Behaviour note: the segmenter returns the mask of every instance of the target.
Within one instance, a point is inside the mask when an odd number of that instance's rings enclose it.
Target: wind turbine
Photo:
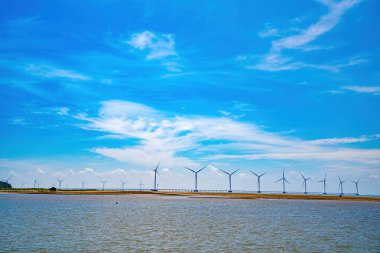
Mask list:
[[[207,167],[209,165],[207,165],[203,167],[197,171],[195,171],[185,166],[185,168],[194,173],[195,175],[195,187],[194,192],[198,192],[197,186],[198,178],[197,180],[198,173]]]
[[[302,173],[300,173],[303,179],[303,181],[302,188],[303,186],[305,190],[304,194],[307,194],[307,180],[310,180],[312,178],[305,178]]]
[[[138,184],[140,191],[142,190],[142,186],[144,186],[144,185],[141,181],[141,179],[139,184]]]
[[[357,181],[351,181],[355,184],[356,188],[356,195],[359,195],[358,186],[358,184],[360,180],[359,178]]]
[[[159,162],[154,170],[153,170],[155,174],[154,175],[154,189],[153,187],[152,191],[157,191],[157,182],[158,168],[160,164],[160,162]]]
[[[13,177],[11,176],[10,176],[4,181],[9,184],[9,180]]]
[[[285,183],[286,181],[289,185],[290,184],[288,180],[285,178],[284,169],[283,170],[283,174],[282,178],[281,178],[274,183],[276,183],[282,180],[283,182],[283,192],[281,193],[286,193],[285,187]]]
[[[64,180],[65,179],[60,179],[56,178],[56,179],[59,183],[59,189],[61,189],[61,184]]]
[[[34,188],[33,186],[34,190],[36,188],[37,180],[36,178],[34,181]]]
[[[341,195],[343,195],[343,183],[345,183],[344,180],[343,182],[339,176],[339,186],[341,191]]]
[[[261,193],[261,191],[260,180],[263,175],[267,174],[267,172],[263,173],[260,175],[256,174],[255,172],[251,171],[251,173],[252,173],[257,177],[257,181],[258,189],[257,193]]]
[[[324,193],[322,194],[326,194],[326,185],[327,187],[326,182],[326,173],[323,179],[324,180],[317,181],[319,182],[323,182],[324,189]]]
[[[232,175],[238,171],[240,169],[236,169],[234,172],[230,173],[227,172],[221,169],[218,169],[223,172],[229,176],[229,191],[227,191],[231,193],[232,192],[231,185],[231,179]]]
[[[101,179],[100,181],[103,185],[103,192],[105,189],[105,185],[107,181],[107,180],[102,181]]]
[[[127,182],[128,181],[125,181],[121,180],[122,187],[122,191],[124,191],[124,187]]]
[[[84,181],[82,181],[82,190],[84,190]]]
[[[24,183],[22,181],[21,186],[22,184],[21,188],[24,188]]]

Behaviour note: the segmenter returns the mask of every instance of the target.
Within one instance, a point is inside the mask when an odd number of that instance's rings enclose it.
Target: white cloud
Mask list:
[[[351,61],[340,64],[330,65],[328,64],[322,65],[304,63],[283,55],[283,50],[300,50],[305,52],[315,50],[324,49],[324,47],[308,44],[312,42],[335,27],[339,22],[344,13],[356,4],[360,2],[360,0],[343,0],[339,2],[327,1],[319,1],[324,4],[329,8],[329,12],[323,16],[314,24],[294,35],[283,37],[277,40],[272,41],[272,46],[268,53],[264,55],[259,63],[248,67],[250,69],[255,69],[267,71],[276,71],[293,70],[303,68],[314,68],[332,71],[337,71],[343,67],[359,64],[365,61]]]
[[[78,172],[81,174],[90,174],[94,173],[94,169],[90,168],[85,168],[82,170]]]
[[[379,138],[378,135],[374,135],[372,136],[363,136],[356,138],[347,137],[343,138],[334,138],[320,139],[316,140],[308,141],[309,143],[318,144],[339,144],[352,143],[365,142],[373,140]]]
[[[268,28],[264,30],[259,33],[258,35],[263,38],[278,36],[280,35],[279,30],[275,28]]]
[[[286,49],[296,49],[308,44],[316,39],[320,36],[329,31],[337,25],[342,15],[349,9],[361,0],[343,0],[337,3],[323,1],[329,8],[328,14],[320,18],[317,23],[313,24],[305,30],[296,35],[285,37],[278,40],[272,42],[272,50],[277,52]]]
[[[21,117],[14,117],[9,119],[8,118],[8,122],[12,123],[11,124],[23,126],[26,125],[28,125],[28,123],[25,118]]]
[[[367,93],[376,95],[380,95],[380,86],[346,86],[342,87],[343,90],[347,90],[356,92],[361,93]]]
[[[104,101],[97,117],[76,117],[86,122],[80,126],[84,129],[102,132],[127,138],[133,138],[139,140],[134,144],[124,147],[113,148],[105,147],[94,147],[92,152],[124,162],[151,167],[160,160],[165,161],[166,165],[171,167],[178,166],[199,166],[192,160],[223,159],[242,159],[319,160],[355,161],[363,163],[380,164],[380,149],[349,149],[342,147],[329,147],[325,144],[340,144],[357,142],[375,138],[374,136],[355,138],[335,138],[310,141],[304,141],[300,139],[266,131],[252,123],[245,123],[232,119],[223,117],[173,116],[166,113],[157,111],[144,105],[123,101]]]
[[[133,34],[131,38],[127,43],[131,46],[136,49],[143,50],[148,50],[148,54],[146,56],[146,60],[160,59],[165,58],[169,56],[176,56],[174,36],[171,34],[156,34],[150,31],[145,31],[141,33],[137,33]]]
[[[42,168],[38,168],[37,167],[36,172],[40,174],[45,174],[45,170]]]
[[[71,71],[63,69],[56,68],[49,65],[30,64],[25,67],[25,71],[32,75],[45,77],[48,78],[64,78],[74,80],[79,80],[83,81],[90,80],[91,78],[82,74],[81,74]]]
[[[57,108],[52,109],[59,115],[68,115],[69,111],[69,108],[65,107],[61,107]]]

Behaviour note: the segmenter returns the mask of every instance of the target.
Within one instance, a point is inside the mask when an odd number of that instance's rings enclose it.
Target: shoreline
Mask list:
[[[29,189],[22,190],[18,189],[12,190],[1,189],[0,193],[15,194],[41,194],[64,195],[131,195],[135,194],[169,196],[184,196],[196,198],[214,198],[237,199],[278,199],[313,200],[326,200],[349,201],[359,201],[380,202],[380,197],[372,196],[334,195],[330,195],[296,194],[278,194],[270,193],[272,194],[264,193],[226,193],[204,192],[164,192],[156,191],[158,192],[150,191],[124,191],[80,190],[64,190],[50,191],[45,189],[41,190]]]

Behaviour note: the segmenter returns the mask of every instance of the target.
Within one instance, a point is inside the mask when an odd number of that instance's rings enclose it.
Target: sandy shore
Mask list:
[[[365,201],[380,202],[380,197],[366,196],[359,196],[345,195],[341,196],[337,195],[323,195],[301,194],[272,194],[260,193],[262,194],[254,193],[222,193],[200,192],[196,193],[192,192],[167,192],[135,191],[115,191],[87,190],[60,190],[53,192],[46,190],[24,189],[15,189],[11,190],[0,190],[0,193],[32,194],[49,194],[72,195],[115,195],[138,194],[163,195],[166,196],[184,196],[202,198],[211,198],[209,197],[218,198],[245,199],[285,199],[320,200],[331,200],[354,201]]]

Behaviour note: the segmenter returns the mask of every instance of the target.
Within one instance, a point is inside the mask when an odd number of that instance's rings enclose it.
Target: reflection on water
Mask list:
[[[0,252],[133,252],[137,251],[142,252],[380,252],[380,203],[354,202],[290,200],[241,200],[205,198],[172,197],[141,195],[108,196],[96,195],[91,196],[85,195],[70,196],[58,195],[32,195],[0,194]]]

